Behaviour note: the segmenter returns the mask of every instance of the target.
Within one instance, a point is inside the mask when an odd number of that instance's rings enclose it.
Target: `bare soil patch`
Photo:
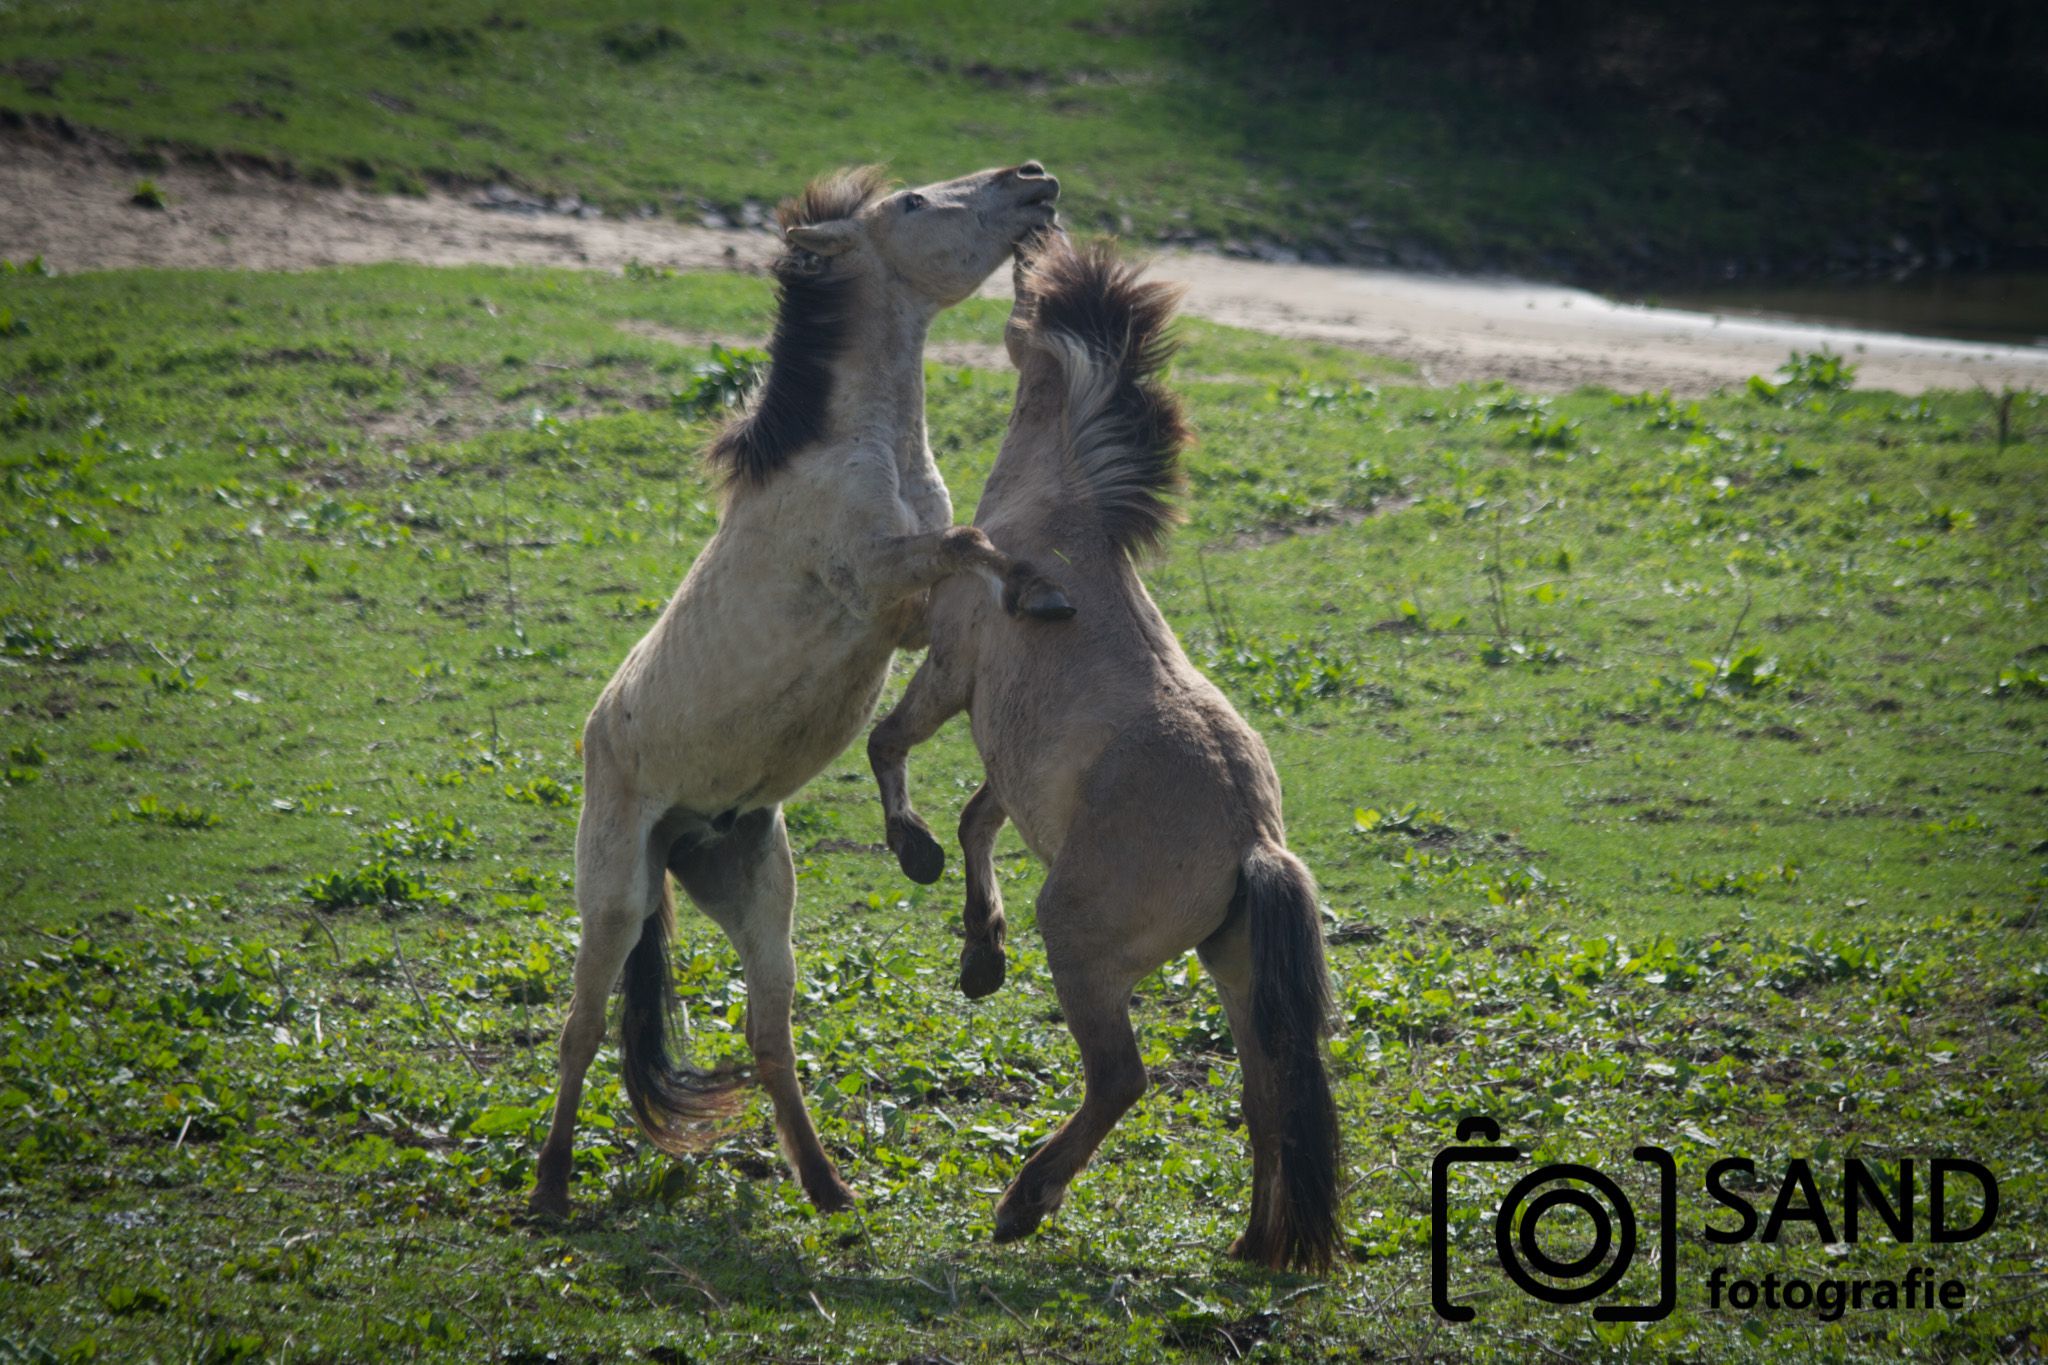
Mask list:
[[[1835,349],[1859,365],[1862,385],[1890,389],[2048,387],[2048,348],[1940,340],[1621,304],[1581,290],[1515,281],[1462,279],[1340,267],[1280,264],[1174,251],[1159,259],[1158,273],[1187,283],[1190,314],[1278,335],[1330,341],[1413,362],[1434,385],[1500,379],[1535,391],[1561,391],[1584,385],[1697,394],[1772,372],[1792,350]],[[130,202],[138,172],[123,160],[40,136],[0,137],[0,253],[14,260],[40,255],[57,271],[134,267],[297,269],[388,261],[428,264],[520,264],[616,270],[633,261],[670,268],[760,270],[774,254],[775,240],[768,231],[708,229],[655,218],[620,219],[547,209],[517,194],[431,193],[413,198],[316,188],[257,170],[179,165],[148,174],[166,195],[167,207],[153,210]],[[996,346],[948,346],[932,353],[942,363],[1003,369],[1008,362]],[[999,272],[985,292],[1007,294],[1007,272]]]

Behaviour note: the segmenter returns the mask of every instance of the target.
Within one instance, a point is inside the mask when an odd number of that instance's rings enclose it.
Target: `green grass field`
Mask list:
[[[1570,81],[1525,94],[1398,53],[1333,67],[1326,53],[1277,41],[1255,5],[1187,0],[1052,1],[934,7],[919,0],[721,5],[606,0],[570,7],[538,0],[374,0],[329,7],[227,0],[116,0],[87,7],[26,0],[0,8],[0,109],[101,131],[131,149],[253,157],[318,181],[399,189],[505,180],[626,210],[649,204],[694,221],[705,205],[771,204],[821,169],[880,159],[914,182],[1037,156],[1066,180],[1068,220],[1085,230],[1269,240],[1358,260],[1436,261],[1606,282],[1720,278],[1724,268],[1814,273],[1992,245],[2046,249],[2048,130],[2022,123],[1894,116],[1885,101],[1831,121],[1791,100],[1768,128],[1741,140],[1688,117],[1681,96],[1565,99]]]
[[[581,715],[714,525],[691,394],[706,355],[620,329],[631,321],[715,336],[765,333],[767,289],[751,279],[384,267],[289,276],[146,273],[0,278],[0,608],[6,786],[0,789],[0,1359],[657,1361],[1427,1359],[1954,1360],[2040,1350],[2043,1330],[2048,716],[2043,413],[2025,398],[2002,451],[1980,396],[1900,397],[1845,388],[1825,365],[1701,403],[1592,391],[1540,400],[1497,386],[1424,391],[1363,356],[1196,325],[1176,374],[1199,424],[1188,525],[1147,580],[1192,653],[1266,735],[1285,781],[1292,842],[1322,879],[1343,1022],[1333,1047],[1348,1141],[1350,1260],[1324,1281],[1250,1271],[1222,1257],[1248,1200],[1235,1064],[1218,1008],[1191,957],[1144,984],[1136,1013],[1155,1084],[1035,1241],[990,1247],[991,1203],[1027,1148],[1078,1102],[1076,1067],[1030,927],[1037,867],[1005,836],[1014,969],[1003,993],[971,1008],[952,992],[961,882],[911,887],[884,852],[865,765],[851,753],[789,808],[800,865],[798,1050],[823,1135],[865,1200],[857,1214],[816,1217],[783,1171],[761,1103],[682,1163],[635,1140],[608,1049],[593,1072],[571,1224],[521,1218],[576,936],[570,876]],[[1491,1237],[1476,1202],[1454,1212],[1457,1284],[1480,1318],[1455,1328],[1429,1313],[1429,1160],[1464,1113],[1491,1113],[1526,1150],[1623,1167],[1637,1142],[1677,1152],[1686,1194],[1678,1313],[1644,1326],[1530,1305],[1483,1265]],[[1972,1156],[1992,1165],[2004,1193],[1996,1229],[1971,1244],[1827,1247],[1804,1225],[1775,1247],[1703,1243],[1699,1172],[1726,1154],[1813,1159],[1831,1206],[1841,1157]],[[1700,1281],[1717,1262],[1749,1274],[1884,1276],[1924,1263],[1969,1285],[1958,1312],[1746,1314],[1709,1308]],[[961,509],[971,508],[1008,415],[1008,374],[931,367],[933,442]],[[698,1056],[736,1055],[745,1000],[724,940],[686,910],[678,973]],[[978,774],[958,724],[912,760],[925,813],[946,830]],[[942,338],[997,340],[1000,308],[976,302],[944,319]]]

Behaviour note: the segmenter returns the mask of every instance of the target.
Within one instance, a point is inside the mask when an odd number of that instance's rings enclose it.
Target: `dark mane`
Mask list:
[[[842,350],[855,305],[853,280],[833,274],[830,260],[794,247],[786,247],[770,268],[776,282],[777,320],[769,345],[770,365],[763,388],[746,413],[727,424],[713,440],[707,456],[728,483],[760,487],[800,449],[822,438],[829,404],[832,363]],[[781,227],[810,226],[853,216],[887,187],[882,168],[866,165],[813,179],[802,193],[778,204],[775,215]]]
[[[1067,382],[1070,453],[1096,503],[1106,533],[1114,544],[1134,556],[1157,550],[1184,513],[1170,499],[1186,487],[1180,454],[1193,436],[1178,397],[1158,379],[1179,346],[1169,327],[1184,289],[1168,283],[1140,281],[1145,266],[1120,260],[1113,242],[1100,240],[1077,247],[1054,237],[1031,260],[1026,286],[1033,297],[1030,328],[1034,343],[1060,357]]]
[[[879,165],[867,165],[842,169],[813,179],[800,194],[781,201],[774,212],[779,227],[809,226],[851,217],[886,190],[889,183],[885,168]]]

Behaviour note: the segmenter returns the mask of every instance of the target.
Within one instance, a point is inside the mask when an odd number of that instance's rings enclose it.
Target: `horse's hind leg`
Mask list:
[[[648,862],[644,833],[626,812],[587,805],[577,834],[576,891],[581,923],[570,1010],[560,1037],[558,1089],[549,1133],[538,1157],[536,1182],[528,1203],[532,1212],[565,1217],[569,1208],[568,1184],[572,1166],[574,1132],[585,1075],[603,1039],[609,997],[650,913],[659,913],[663,873]]]
[[[994,1239],[1004,1243],[1030,1234],[1063,1199],[1068,1185],[1123,1114],[1143,1095],[1148,1078],[1130,1022],[1128,1005],[1135,978],[1121,967],[1099,960],[1059,960],[1052,963],[1055,986],[1069,1027],[1081,1051],[1084,1076],[1083,1104],[1029,1160],[997,1204]],[[1047,910],[1041,899],[1041,923]]]
[[[791,941],[795,888],[793,867],[781,810],[773,808],[743,814],[725,837],[684,851],[671,866],[693,901],[722,928],[740,955],[748,995],[746,1030],[758,1080],[773,1102],[779,1140],[788,1161],[814,1205],[827,1212],[847,1208],[855,1201],[820,1142],[804,1103],[796,1067],[791,1028],[795,970]]]
[[[1000,890],[995,875],[992,852],[998,834],[1007,817],[990,783],[984,782],[965,806],[958,827],[967,884],[959,988],[970,1000],[986,997],[1001,987],[1007,973],[1004,947],[1006,924]]]
[[[1243,1088],[1242,1109],[1252,1154],[1251,1208],[1246,1232],[1233,1242],[1229,1252],[1235,1257],[1265,1263],[1275,1242],[1274,1219],[1284,1195],[1279,1183],[1281,1177],[1279,1103],[1273,1066],[1260,1047],[1251,1007],[1252,987],[1248,917],[1240,905],[1221,929],[1197,948],[1204,969],[1216,985],[1239,1059]]]

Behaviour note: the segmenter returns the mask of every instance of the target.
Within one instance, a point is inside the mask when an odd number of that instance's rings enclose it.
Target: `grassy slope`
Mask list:
[[[1359,1349],[1715,1358],[1977,1354],[2030,1319],[2010,1274],[2040,1273],[2044,984],[2041,777],[2042,418],[2023,408],[2020,444],[1996,451],[1977,398],[1835,394],[1790,407],[1738,395],[1699,406],[1384,387],[1358,356],[1199,327],[1180,372],[1200,424],[1190,525],[1148,581],[1195,654],[1265,731],[1286,781],[1291,829],[1335,912],[1355,1264],[1316,1290],[1222,1260],[1247,1198],[1233,1060],[1210,992],[1184,965],[1145,985],[1138,1014],[1158,1080],[1040,1239],[1001,1252],[986,1246],[992,1192],[1078,1095],[1029,925],[1035,866],[1006,859],[1017,967],[1003,995],[970,1009],[949,988],[960,883],[912,889],[882,856],[867,775],[850,754],[790,809],[800,856],[801,1051],[824,1132],[867,1199],[860,1215],[817,1220],[782,1174],[759,1106],[700,1162],[672,1165],[632,1141],[607,1053],[587,1102],[577,1222],[551,1230],[516,1223],[575,936],[569,880],[580,714],[712,526],[712,497],[691,454],[705,433],[665,410],[698,355],[618,331],[619,319],[758,335],[766,298],[755,280],[380,268],[285,277],[142,273],[0,281],[7,786],[0,790],[0,1205],[7,1219],[0,1341],[120,1359],[182,1356],[763,1359],[1005,1354],[1209,1358],[1268,1336],[1276,1358]],[[1428,1317],[1426,1163],[1461,1112],[1500,1116],[1513,1139],[1584,1160],[1660,1140],[1696,1175],[1717,1154],[1961,1153],[1992,1159],[2006,1188],[2001,1228],[1984,1243],[1824,1256],[1803,1231],[1778,1250],[1688,1248],[1681,1314],[1647,1329],[1482,1301],[1481,1324],[1452,1333]],[[1715,1261],[1841,1275],[1928,1262],[1973,1282],[1967,1313],[1756,1320],[1706,1313],[1695,1273]],[[971,507],[1007,417],[1006,375],[932,369],[932,428],[958,503]],[[682,982],[700,1053],[733,1053],[742,1003],[722,940],[686,914]],[[946,829],[976,776],[958,725],[914,760],[924,810]],[[309,882],[383,857],[413,904],[313,912]],[[1000,311],[977,303],[945,320],[946,336],[994,340]],[[1461,1212],[1459,1264],[1477,1265],[1487,1232]],[[1754,648],[1776,671],[1701,671]]]
[[[1018,5],[938,7],[902,0],[847,4],[654,5],[645,0],[600,0],[567,11],[527,0],[454,0],[431,8],[385,0],[339,7],[221,0],[117,0],[87,9],[26,3],[0,12],[0,107],[64,117],[131,142],[252,153],[316,174],[414,188],[425,178],[510,179],[623,207],[690,196],[733,208],[748,197],[770,203],[831,164],[882,159],[915,181],[1036,155],[1068,180],[1071,220],[1090,228],[1273,236],[1354,256],[1419,247],[1455,263],[1596,276],[1690,273],[1768,258],[1780,269],[1890,245],[1898,233],[1926,249],[1970,236],[2040,246],[2048,193],[2028,170],[2048,157],[2042,130],[1873,134],[1859,129],[1790,131],[1761,158],[1633,104],[1565,116],[1392,60],[1341,75],[1275,64],[1189,22],[1199,6],[1132,0],[1110,7],[1055,0]]]

